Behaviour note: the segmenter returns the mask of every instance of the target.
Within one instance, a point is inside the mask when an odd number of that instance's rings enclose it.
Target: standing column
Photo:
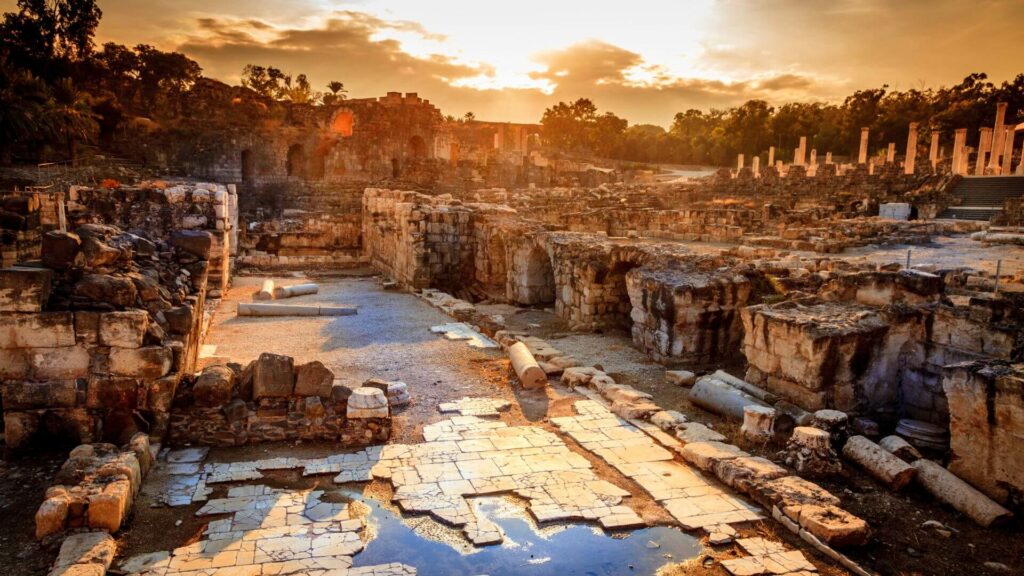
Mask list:
[[[918,133],[918,122],[913,122],[909,124],[909,128],[904,165],[904,174],[913,174],[915,167],[917,149]]]
[[[887,164],[892,164],[895,160],[895,143],[889,143],[887,148],[886,161]]]
[[[1007,107],[1007,103],[1001,102],[997,104],[997,109],[995,121],[993,129],[993,136],[994,140],[991,149],[991,158],[988,165],[998,174],[1000,165],[1000,159],[1003,151],[1005,134],[1004,127],[1005,118]]]
[[[979,176],[984,175],[986,155],[990,152],[992,143],[992,129],[987,127],[982,127],[980,130],[980,138],[975,167],[975,175]]]
[[[775,165],[775,146],[770,146],[768,153],[767,165],[770,167]]]
[[[806,164],[807,142],[807,138],[801,135],[799,143],[799,160],[797,164],[802,166]]]
[[[1003,141],[1002,162],[997,173],[1004,175],[1010,175],[1012,162],[1014,138],[1015,134],[1014,126],[1007,126],[1003,125]]]
[[[759,155],[755,155],[752,159],[752,171],[755,178],[759,178],[759,169],[760,159]]]
[[[830,152],[826,152],[825,164],[832,164],[832,152],[828,151]]]
[[[738,172],[743,169],[744,165],[744,154],[738,154],[737,163],[737,172]]]
[[[929,160],[934,171],[937,165],[939,157],[939,141],[940,135],[938,131],[933,131],[931,135],[931,139],[929,155]]]
[[[869,132],[869,128],[863,127],[861,130],[861,134],[859,150],[858,161],[859,164],[865,164],[867,161],[867,153]]]
[[[951,170],[952,174],[964,174],[964,166],[966,163],[964,157],[967,129],[965,128],[955,130],[955,137]]]

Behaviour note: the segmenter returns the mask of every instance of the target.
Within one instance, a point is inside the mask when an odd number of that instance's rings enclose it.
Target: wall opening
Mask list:
[[[555,280],[550,258],[545,249],[536,245],[528,255],[524,285],[525,294],[520,295],[520,302],[527,305],[542,305],[553,304],[555,300]]]
[[[305,154],[302,144],[293,144],[288,148],[286,163],[286,175],[301,178],[305,178]]]
[[[427,147],[423,138],[417,135],[410,138],[408,145],[408,157],[415,159],[424,159],[428,157]]]
[[[401,175],[399,162],[397,158],[391,158],[392,172],[392,177],[397,178]]]
[[[353,135],[354,116],[351,111],[344,110],[338,112],[331,123],[331,131],[335,134],[343,137],[347,137]]]
[[[596,282],[601,288],[596,292],[600,294],[598,302],[594,303],[596,308],[594,320],[595,325],[610,329],[630,332],[632,327],[632,307],[627,290],[626,273],[640,265],[626,261],[619,261],[603,274],[598,274]]]
[[[311,179],[323,179],[326,175],[327,158],[333,148],[334,142],[330,140],[325,140],[319,144],[314,151],[310,166],[310,173],[309,175]]]
[[[248,183],[255,179],[255,163],[252,151],[248,149],[241,151],[241,178],[243,183]]]

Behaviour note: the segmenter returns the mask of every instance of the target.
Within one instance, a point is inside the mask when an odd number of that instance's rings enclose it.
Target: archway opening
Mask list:
[[[555,280],[550,258],[545,249],[536,245],[531,251],[528,257],[523,286],[525,293],[521,295],[520,301],[527,305],[544,305],[553,304],[555,300]]]
[[[286,163],[286,175],[301,178],[305,178],[305,154],[302,144],[293,144],[288,148]]]
[[[248,149],[241,151],[241,178],[243,183],[249,183],[255,178],[255,163],[252,151]]]
[[[629,271],[639,266],[637,263],[626,261],[617,261],[608,270],[597,275],[595,282],[601,288],[591,291],[598,295],[596,301],[592,303],[595,311],[593,321],[596,326],[614,330],[631,331],[633,321],[631,316],[632,304],[629,298],[626,276]]]
[[[338,112],[331,123],[331,131],[335,134],[343,137],[347,137],[353,134],[354,117],[351,111],[344,110]]]
[[[392,171],[392,178],[397,178],[401,175],[399,161],[396,157],[391,159]]]

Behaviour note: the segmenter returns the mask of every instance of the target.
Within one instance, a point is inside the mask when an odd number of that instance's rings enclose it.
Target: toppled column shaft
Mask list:
[[[533,389],[544,388],[547,384],[547,375],[539,366],[532,354],[526,345],[522,342],[518,342],[509,347],[509,356],[512,367],[524,389]]]

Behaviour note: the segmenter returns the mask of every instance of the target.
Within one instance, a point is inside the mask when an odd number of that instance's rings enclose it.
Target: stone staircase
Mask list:
[[[937,217],[941,219],[953,219],[989,221],[993,216],[1002,212],[1005,200],[1011,198],[1024,196],[1024,176],[967,176],[957,183],[952,191],[953,195],[961,200],[960,205],[948,207]]]

